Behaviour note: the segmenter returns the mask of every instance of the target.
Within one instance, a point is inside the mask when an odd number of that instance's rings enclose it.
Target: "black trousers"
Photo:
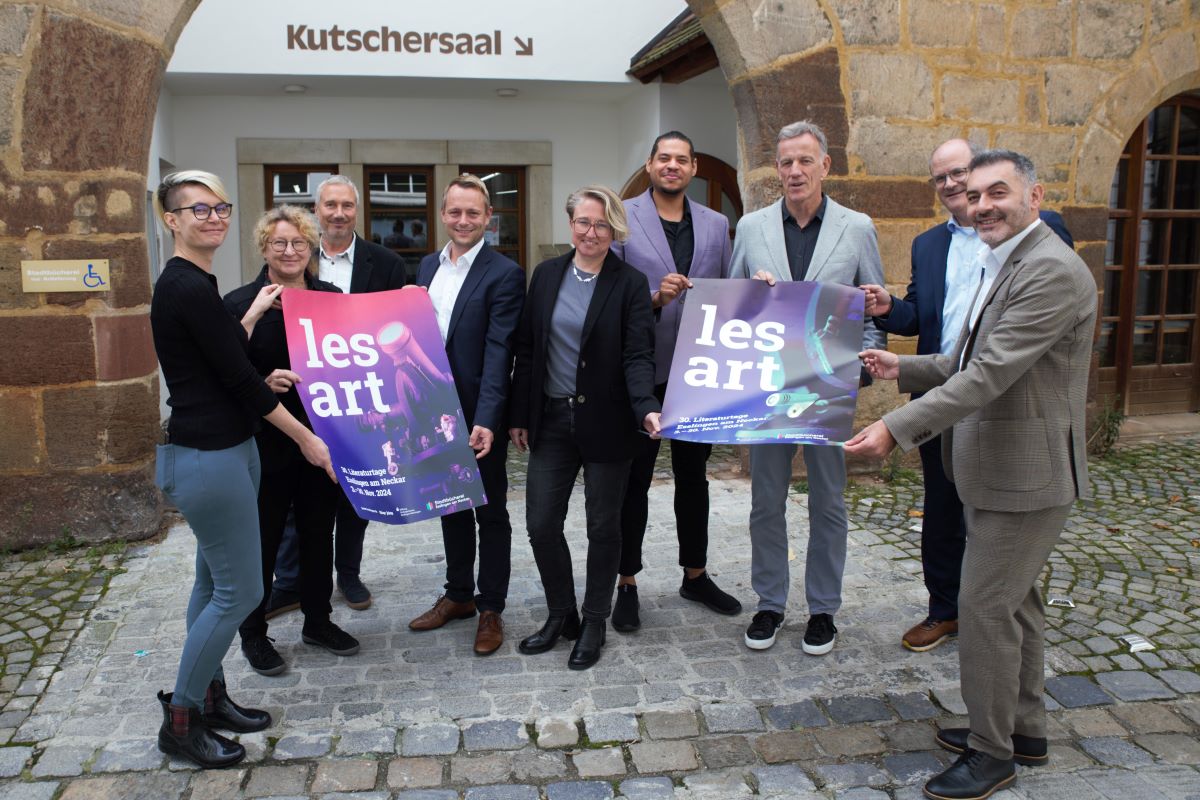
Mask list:
[[[610,462],[584,462],[574,439],[573,410],[564,399],[548,401],[543,417],[537,445],[530,453],[527,482],[527,531],[551,614],[569,614],[577,608],[570,550],[564,534],[564,526],[571,494],[580,468],[584,473],[586,525],[588,542],[587,569],[582,615],[591,619],[605,619],[610,615],[621,549],[620,508],[629,474],[630,461]]]
[[[701,569],[706,566],[708,540],[709,502],[707,463],[712,451],[710,444],[670,440],[671,464],[674,481],[674,510],[679,549],[678,562],[681,567]],[[619,569],[620,576],[633,576],[642,570],[642,548],[648,517],[648,493],[662,440],[647,438],[642,443],[642,448],[632,462],[629,479],[621,511],[622,548]],[[664,400],[667,383],[656,386],[655,393],[660,402]]]
[[[294,507],[299,557],[299,593],[306,624],[327,620],[331,613],[333,537],[334,517],[341,491],[325,472],[301,459],[282,468],[263,472],[258,497],[258,508],[262,564],[263,600],[238,628],[242,638],[266,634],[268,627],[264,615],[271,588],[276,556],[290,509]]]
[[[345,494],[339,489],[339,496],[336,509],[336,534],[334,542],[334,566],[339,578],[350,578],[355,579],[359,578],[366,529],[369,522],[359,517]]]
[[[924,579],[930,597],[928,614],[933,620],[958,620],[958,600],[966,537],[964,509],[955,486],[945,474],[941,454],[941,440],[939,435],[919,446],[925,489],[921,539],[921,548]]]
[[[441,517],[442,534],[446,558],[446,597],[456,602],[467,602],[473,599],[478,609],[502,613],[505,607],[511,571],[511,525],[506,503],[508,485],[506,471],[507,443],[506,432],[497,432],[491,451],[476,462],[487,498],[485,505]],[[476,581],[475,562],[478,545],[478,577]]]

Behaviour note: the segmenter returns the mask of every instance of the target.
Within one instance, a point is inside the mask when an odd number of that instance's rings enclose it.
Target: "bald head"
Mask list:
[[[967,212],[966,187],[967,172],[972,156],[972,146],[964,139],[956,138],[947,141],[937,147],[931,156],[929,164],[931,180],[941,203],[960,225],[969,227],[970,223]]]

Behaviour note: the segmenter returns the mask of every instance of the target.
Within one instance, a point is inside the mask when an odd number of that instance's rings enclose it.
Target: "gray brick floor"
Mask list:
[[[823,659],[802,654],[805,498],[791,498],[793,588],[787,622],[773,650],[752,653],[740,642],[755,599],[749,585],[747,514],[750,490],[734,453],[719,448],[713,462],[710,570],[748,609],[740,617],[723,618],[679,598],[669,482],[653,487],[645,573],[639,578],[644,628],[633,635],[610,634],[600,665],[583,673],[567,671],[565,646],[538,656],[521,656],[515,643],[544,617],[542,596],[523,528],[523,486],[519,459],[514,461],[514,568],[504,647],[488,659],[471,654],[475,624],[469,620],[417,635],[406,624],[441,592],[443,557],[437,522],[397,528],[371,526],[363,577],[376,595],[372,609],[355,613],[335,598],[335,620],[363,641],[360,655],[341,659],[300,643],[298,613],[274,620],[270,629],[290,669],[270,679],[252,673],[234,646],[225,662],[232,695],[270,708],[278,722],[266,732],[242,737],[250,757],[233,771],[200,772],[162,758],[153,745],[160,716],[153,695],[174,679],[194,547],[186,525],[175,525],[163,540],[116,552],[75,550],[8,556],[0,570],[0,800],[102,800],[106,798],[399,798],[429,800],[644,798],[916,798],[923,781],[951,759],[932,742],[935,726],[962,723],[955,644],[917,655],[899,648],[899,634],[920,617],[925,601],[919,566],[920,477],[900,470],[889,483],[860,479],[848,492],[852,515],[851,543],[837,648]],[[1124,448],[1093,467],[1094,500],[1078,506],[1047,570],[1047,593],[1071,599],[1074,608],[1050,608],[1047,659],[1052,764],[1021,770],[1017,784],[996,798],[1200,798],[1200,522],[1200,438]],[[578,578],[583,575],[582,497],[576,496],[568,523]],[[1132,632],[1150,639],[1156,649],[1134,654],[1120,637]]]

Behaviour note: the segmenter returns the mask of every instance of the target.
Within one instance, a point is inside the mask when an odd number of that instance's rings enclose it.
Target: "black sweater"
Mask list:
[[[266,385],[247,356],[247,336],[240,323],[227,312],[217,288],[216,277],[185,259],[175,256],[168,261],[155,285],[150,314],[155,347],[170,396],[168,402],[172,410],[167,429],[171,443],[203,450],[226,449],[244,441],[257,431],[260,418],[272,412],[280,401]]]
[[[258,321],[249,340],[249,358],[261,376],[265,377],[276,369],[291,369],[282,311],[270,307]],[[299,446],[272,425],[264,425],[256,436],[264,472],[273,472],[303,458]],[[255,280],[225,295],[224,302],[229,313],[238,321],[243,317],[262,288],[269,283],[265,265]],[[278,396],[284,407],[306,427],[312,428],[298,392],[295,387]],[[342,293],[335,284],[308,277],[305,286],[310,290]]]

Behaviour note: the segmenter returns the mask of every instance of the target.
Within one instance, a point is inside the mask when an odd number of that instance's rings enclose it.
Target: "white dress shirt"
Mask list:
[[[428,290],[436,315],[443,342],[447,340],[449,326],[455,303],[469,270],[482,248],[485,240],[481,240],[457,260],[452,261],[450,255],[452,243],[448,243],[439,255],[439,265]]]
[[[978,324],[984,303],[1002,267],[1015,249],[1041,222],[1040,218],[1035,218],[1034,222],[1012,237],[996,247],[984,246],[979,251],[976,268],[982,267],[982,279],[969,315],[972,331]],[[967,354],[964,347],[963,359]]]
[[[334,255],[327,254],[322,243],[319,247],[319,278],[324,281],[332,283],[339,287],[345,294],[350,292],[354,258],[354,253],[357,237],[353,237],[349,247],[341,253]]]

